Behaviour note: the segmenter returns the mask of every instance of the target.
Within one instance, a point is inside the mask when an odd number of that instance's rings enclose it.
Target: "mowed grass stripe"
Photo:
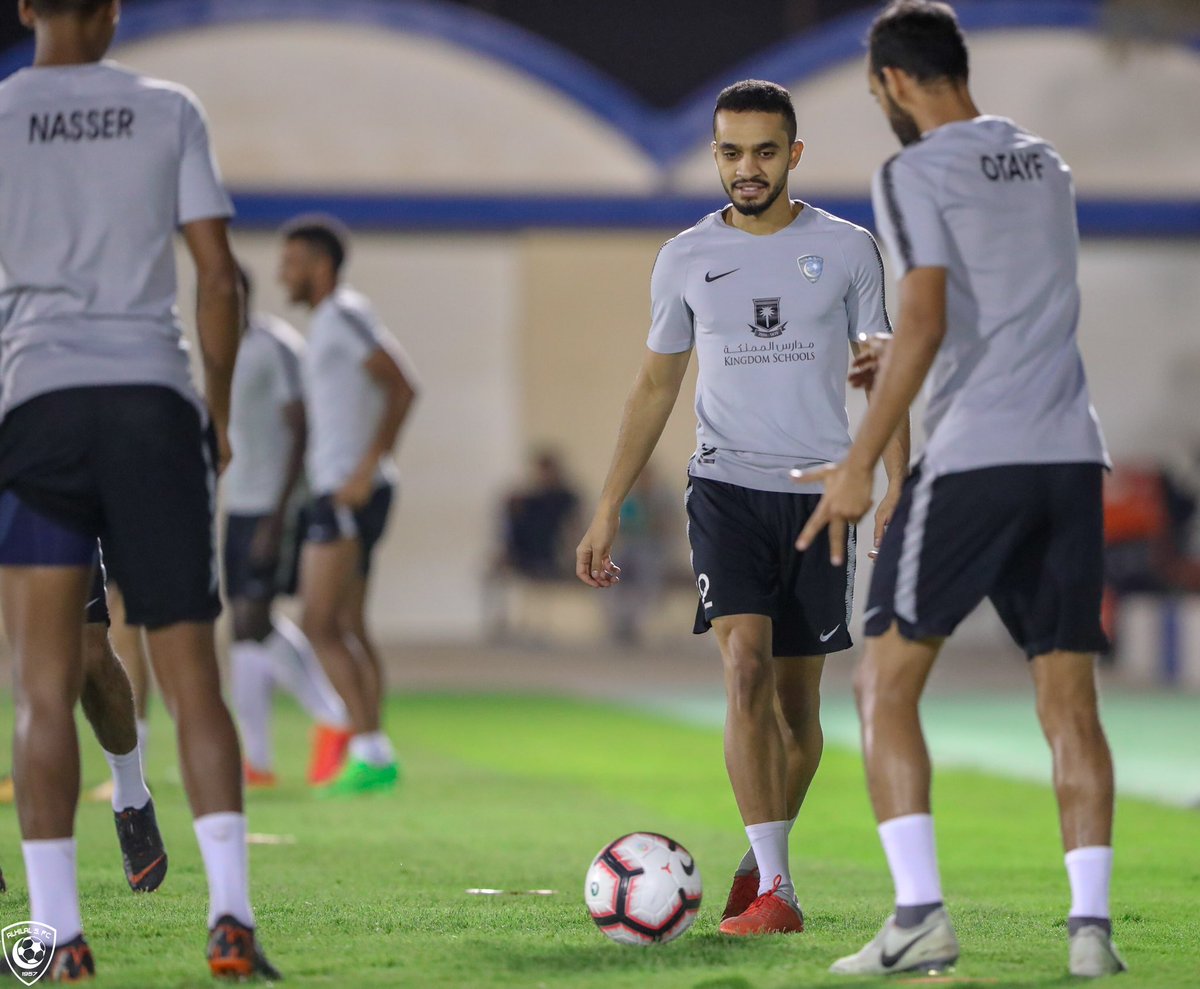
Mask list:
[[[448,696],[397,697],[389,706],[388,728],[406,764],[406,782],[395,795],[339,803],[316,800],[300,782],[307,753],[307,723],[293,707],[280,705],[276,728],[284,786],[250,798],[251,831],[295,836],[296,844],[252,848],[255,903],[268,952],[293,986],[520,987],[755,989],[840,984],[824,972],[830,961],[870,937],[888,910],[889,885],[871,820],[857,755],[830,750],[793,838],[794,865],[810,929],[799,937],[734,943],[714,933],[730,871],[745,845],[724,771],[720,732],[603,704],[543,698]],[[965,952],[960,977],[1023,986],[1065,985],[1065,884],[1049,789],[963,772],[940,773],[935,796],[946,886]],[[135,898],[123,885],[109,809],[89,804],[80,811],[80,869],[86,922],[105,986],[207,986],[203,965],[204,879],[181,790],[174,782],[165,721],[157,719],[150,771],[171,856],[171,872],[160,894]],[[1135,973],[1122,986],[1185,986],[1198,984],[1200,931],[1193,916],[1200,875],[1195,853],[1196,816],[1188,812],[1125,801],[1120,808],[1118,866],[1114,888],[1120,944]],[[628,949],[606,942],[582,908],[581,883],[592,854],[617,834],[646,827],[664,831],[689,846],[707,882],[705,906],[695,928],[679,941],[653,950]],[[0,900],[3,923],[23,919],[27,909],[14,813],[0,832],[0,856],[14,890]],[[556,897],[470,897],[467,887],[560,890]],[[105,767],[90,743],[86,763],[89,782],[103,777]]]

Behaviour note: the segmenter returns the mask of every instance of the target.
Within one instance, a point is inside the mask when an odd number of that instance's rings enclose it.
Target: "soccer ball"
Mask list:
[[[17,943],[12,953],[14,959],[22,969],[32,969],[41,963],[45,955],[46,950],[44,945],[39,939],[32,937],[25,937]]]
[[[701,875],[690,853],[681,845],[661,834],[639,832],[626,835],[610,843],[594,859],[585,879],[585,902],[596,924],[608,937],[620,943],[638,945],[670,941],[682,934],[692,925],[700,906],[702,895]]]

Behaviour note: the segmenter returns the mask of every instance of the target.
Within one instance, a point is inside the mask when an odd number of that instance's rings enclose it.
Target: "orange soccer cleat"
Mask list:
[[[266,958],[255,936],[255,930],[229,915],[222,915],[211,930],[207,950],[207,959],[213,977],[243,980],[260,976],[269,981],[280,981],[282,977]]]
[[[277,776],[271,771],[260,771],[247,762],[244,766],[244,776],[245,784],[248,789],[267,789],[274,788],[277,784]]]
[[[734,875],[733,881],[721,919],[723,921],[736,917],[745,912],[758,896],[758,888],[760,880],[760,871],[756,868],[748,873],[738,873]]]
[[[799,933],[803,931],[803,917],[798,905],[778,893],[782,879],[777,875],[772,889],[754,899],[742,914],[722,921],[718,928],[720,933],[732,936],[745,936],[776,933]]]
[[[328,783],[337,777],[344,764],[351,736],[351,731],[318,723],[313,730],[313,744],[308,773],[308,780],[311,785],[320,786]]]

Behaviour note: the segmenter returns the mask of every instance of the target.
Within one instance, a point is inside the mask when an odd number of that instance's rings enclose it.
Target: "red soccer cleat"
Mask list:
[[[758,888],[760,880],[760,871],[756,868],[750,872],[735,874],[733,881],[721,919],[723,921],[736,917],[744,913],[758,896]]]
[[[718,928],[720,933],[732,936],[746,936],[777,933],[799,933],[803,931],[803,917],[798,907],[777,893],[782,879],[777,875],[773,888],[755,899],[742,914],[722,921]]]
[[[313,744],[308,773],[308,782],[315,787],[329,783],[338,776],[344,764],[351,737],[350,731],[319,723],[313,729]]]

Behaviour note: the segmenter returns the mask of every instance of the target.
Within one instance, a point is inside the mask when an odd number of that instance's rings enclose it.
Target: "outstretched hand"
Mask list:
[[[847,526],[857,522],[871,509],[873,477],[871,472],[853,469],[842,463],[809,470],[792,470],[791,477],[799,483],[824,483],[825,491],[811,517],[796,541],[796,549],[806,551],[824,528],[829,528],[830,560],[835,567],[846,564]]]

